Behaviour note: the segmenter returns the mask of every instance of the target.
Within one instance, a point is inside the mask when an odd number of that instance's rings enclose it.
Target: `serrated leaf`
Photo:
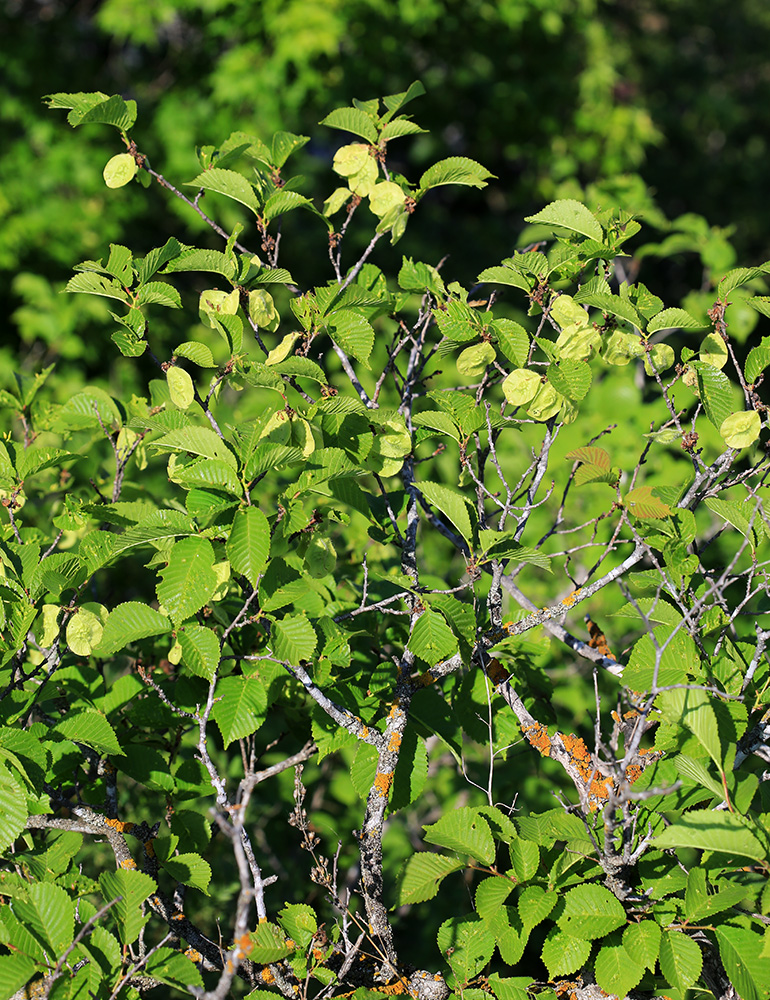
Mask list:
[[[241,574],[254,586],[267,564],[270,548],[270,529],[267,519],[260,509],[254,506],[250,506],[238,511],[235,516],[227,545],[227,555],[234,572]]]
[[[495,939],[487,924],[474,914],[457,918],[452,917],[442,923],[437,934],[438,947],[445,956],[453,971],[460,981],[465,982],[478,973],[489,961],[495,948]]]
[[[118,300],[125,303],[129,301],[128,294],[117,280],[90,271],[79,273],[69,280],[65,288],[65,292],[91,294]]]
[[[644,966],[638,963],[625,947],[620,943],[606,943],[601,946],[594,963],[594,971],[597,984],[605,993],[619,997],[626,997],[631,989],[638,985],[644,974]]]
[[[519,288],[527,292],[532,289],[534,282],[532,278],[524,274],[516,268],[503,265],[488,267],[478,275],[477,281],[481,283],[493,283],[506,285]]]
[[[663,932],[660,945],[659,960],[661,972],[672,986],[683,994],[695,984],[699,977],[702,969],[703,960],[701,951],[698,945],[682,931],[674,930],[667,930]]]
[[[454,872],[461,870],[465,865],[462,860],[428,852],[422,852],[412,856],[407,860],[399,889],[399,905],[404,905],[421,902],[434,898],[443,879]]]
[[[386,142],[404,136],[427,132],[414,122],[406,118],[400,118],[391,121],[383,128],[380,134],[380,140]]]
[[[212,873],[210,865],[197,854],[189,853],[179,854],[168,858],[162,862],[162,866],[173,879],[182,884],[199,890],[207,895]]]
[[[492,919],[499,909],[507,900],[514,888],[514,882],[510,879],[497,876],[492,876],[481,881],[476,888],[475,899],[475,910],[484,919]]]
[[[551,203],[534,216],[525,217],[525,221],[535,224],[540,224],[577,233],[602,243],[604,233],[601,226],[592,213],[581,203],[572,199],[564,199]]]
[[[88,746],[103,754],[120,756],[124,754],[114,730],[105,717],[95,710],[85,710],[70,713],[51,730],[65,739]]]
[[[281,215],[300,207],[312,204],[311,199],[301,195],[297,192],[285,189],[279,189],[272,194],[267,200],[264,205],[262,213],[265,221],[271,221]]]
[[[492,322],[491,326],[497,337],[498,347],[507,358],[519,367],[523,366],[526,362],[529,349],[529,337],[526,330],[520,324],[508,319],[499,319]]]
[[[365,138],[368,142],[373,144],[378,141],[378,128],[372,118],[364,112],[355,108],[341,108],[333,111],[322,120],[319,124],[346,131]]]
[[[438,508],[452,523],[466,541],[470,542],[472,537],[472,531],[470,518],[465,498],[450,488],[439,483],[423,482],[418,484],[420,491],[429,503]]]
[[[164,274],[188,271],[198,271],[218,273],[231,280],[235,278],[237,267],[236,262],[220,251],[189,247],[185,247],[169,261],[163,270]]]
[[[178,630],[177,640],[181,647],[183,663],[192,673],[209,681],[213,679],[219,664],[220,654],[220,646],[218,638],[212,630],[202,626],[193,624],[189,624]]]
[[[279,913],[278,918],[280,925],[290,938],[296,942],[300,948],[307,948],[318,928],[318,922],[315,912],[309,905],[301,904],[291,904],[285,906]]]
[[[454,184],[483,188],[487,186],[487,179],[495,176],[478,162],[466,157],[455,156],[444,159],[434,164],[423,173],[419,182],[419,187],[423,191],[443,185]]]
[[[212,430],[208,428],[195,426],[185,426],[171,431],[152,443],[153,447],[164,450],[182,453],[186,452],[210,458],[217,458],[229,465],[233,470],[237,470],[237,461],[235,456],[222,439]]]
[[[203,987],[203,981],[201,975],[196,965],[187,955],[167,947],[154,949],[148,958],[145,970],[147,975],[169,985],[179,987]]]
[[[101,641],[93,651],[93,655],[104,658],[122,649],[130,643],[142,638],[169,633],[171,629],[171,622],[167,617],[140,602],[126,602],[111,611],[104,626],[104,630]]]
[[[728,271],[720,281],[718,287],[717,295],[719,299],[724,301],[729,293],[736,288],[758,278],[766,277],[766,272],[764,268],[760,267],[753,268],[736,268]]]
[[[260,214],[260,204],[253,187],[243,176],[235,171],[218,168],[212,168],[200,174],[190,182],[186,182],[186,186],[192,186],[221,194],[238,202],[252,210],[256,216]]]
[[[0,994],[9,997],[13,996],[29,982],[35,971],[36,965],[33,959],[19,953],[13,953],[6,955],[0,956]]]
[[[428,608],[416,621],[409,639],[408,647],[414,654],[427,662],[431,667],[443,660],[447,659],[458,651],[458,641],[441,614]]]
[[[623,932],[623,945],[631,960],[644,966],[653,972],[659,952],[661,937],[661,927],[653,920],[648,919],[636,924],[629,924]]]
[[[577,886],[569,890],[564,898],[564,908],[558,919],[559,928],[568,934],[588,941],[606,936],[626,923],[626,914],[621,904],[611,892],[602,886],[591,884]]]
[[[770,337],[763,337],[759,345],[750,350],[745,362],[744,371],[746,382],[750,384],[755,383],[758,375],[766,369],[770,364]]]
[[[732,391],[730,381],[724,373],[703,362],[691,362],[691,367],[695,369],[697,373],[699,392],[707,416],[717,429],[721,427],[725,420],[732,415],[734,411]]]
[[[256,929],[251,935],[252,947],[249,953],[249,958],[253,961],[263,964],[273,963],[285,957],[294,950],[293,945],[288,944],[284,932],[277,926],[268,922],[263,922],[258,925]]]
[[[591,387],[592,375],[590,366],[585,361],[565,359],[557,363],[551,364],[548,369],[548,380],[559,393],[569,399],[576,400],[584,399]]]
[[[644,330],[644,321],[636,309],[628,300],[612,294],[595,292],[579,292],[573,297],[576,303],[588,305],[600,309],[603,313],[616,316],[628,322],[639,330]],[[585,323],[585,315],[581,319]]]
[[[124,946],[135,941],[140,931],[149,918],[141,912],[140,906],[157,888],[155,880],[148,875],[139,871],[122,869],[114,872],[103,872],[98,879],[104,901],[118,900],[109,912],[117,919],[119,938]]]
[[[267,695],[261,679],[232,676],[218,680],[215,693],[216,700],[211,714],[220,731],[225,749],[233,742],[250,735],[256,731],[264,721],[267,702]]]
[[[313,627],[309,620],[302,615],[285,617],[271,626],[271,636],[273,652],[277,659],[284,660],[290,663],[297,664],[312,657],[317,644],[317,636]]]
[[[647,328],[648,335],[663,330],[674,329],[697,330],[708,326],[708,322],[704,322],[697,319],[684,310],[677,308],[668,308],[656,314],[649,322]]]
[[[641,519],[661,519],[668,516],[672,513],[671,508],[654,494],[654,487],[648,486],[640,486],[630,491],[624,498],[624,503],[630,514]]]
[[[470,807],[462,807],[446,814],[434,824],[425,827],[424,839],[430,843],[445,847],[463,855],[468,855],[484,864],[492,864],[495,854],[495,848],[489,824],[477,810]]]
[[[44,946],[50,956],[61,956],[73,940],[75,919],[74,904],[63,887],[47,883],[37,883],[29,886],[27,890],[27,899],[16,899],[13,904],[14,914]]]
[[[741,927],[722,925],[715,930],[721,958],[728,976],[738,996],[745,1000],[766,1000],[770,986],[770,957],[766,946],[767,934],[763,937],[754,931]],[[763,939],[765,944],[763,951]]]
[[[751,831],[749,822],[736,815],[704,809],[688,811],[655,838],[655,847],[692,847],[746,857],[759,861],[766,860],[766,851]]]
[[[580,969],[587,961],[591,951],[591,945],[589,940],[584,940],[563,932],[554,927],[549,931],[543,944],[541,956],[551,978],[562,975],[567,975]]]
[[[209,600],[217,585],[217,578],[213,568],[215,557],[213,547],[207,539],[193,536],[176,541],[170,552],[167,565],[160,573],[162,581],[158,583],[156,590],[158,599],[168,613],[175,624],[179,624],[200,610]]]
[[[609,470],[611,466],[611,458],[608,452],[604,449],[593,446],[586,446],[571,450],[564,458],[570,461],[576,461],[587,464],[596,466],[605,470]]]
[[[540,923],[550,914],[557,902],[557,897],[555,893],[548,892],[540,886],[530,886],[523,890],[517,904],[520,917],[525,928],[529,931]]]
[[[176,356],[184,357],[200,367],[209,368],[216,367],[216,363],[209,347],[201,343],[188,341],[178,345],[172,353]]]
[[[25,828],[28,815],[25,793],[17,781],[4,766],[0,763],[0,800],[4,805],[0,812],[0,850],[5,851],[10,847]]]
[[[370,323],[363,315],[350,309],[341,309],[335,311],[326,319],[333,338],[344,351],[354,357],[369,369],[369,357],[374,345],[374,331]]]

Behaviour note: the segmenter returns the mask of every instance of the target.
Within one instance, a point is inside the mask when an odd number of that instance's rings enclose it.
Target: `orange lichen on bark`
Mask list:
[[[128,858],[120,863],[120,867],[124,869],[128,869],[133,870],[137,869],[137,865],[133,858]]]
[[[393,777],[392,771],[387,773],[380,773],[375,777],[374,786],[382,798],[387,797],[392,783]]]
[[[548,735],[547,728],[538,722],[532,725],[523,727],[523,731],[525,736],[532,746],[536,748],[543,756],[550,756],[551,750],[551,740]]]
[[[259,974],[264,983],[271,984],[275,982],[275,977],[271,970],[267,967],[264,967]]]
[[[388,748],[389,752],[396,752],[399,750],[402,740],[401,734],[397,733],[393,733],[389,741]]]
[[[105,825],[110,827],[121,833],[130,834],[135,824],[131,822],[123,822],[116,819],[106,818],[104,819]]]
[[[581,587],[572,592],[561,602],[563,607],[569,608],[573,607],[575,603],[576,603],[581,592]]]

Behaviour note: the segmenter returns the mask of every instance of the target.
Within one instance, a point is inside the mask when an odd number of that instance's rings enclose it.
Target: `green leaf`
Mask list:
[[[638,963],[625,947],[619,943],[605,943],[601,947],[595,959],[594,968],[596,982],[604,992],[621,998],[627,996],[630,990],[639,984],[644,974],[644,966]]]
[[[577,886],[569,890],[564,898],[564,908],[558,919],[559,927],[568,934],[587,940],[604,937],[626,923],[625,911],[615,896],[607,889],[602,886],[591,884]]]
[[[751,503],[751,510],[746,502],[742,503],[710,497],[705,499],[704,504],[721,518],[729,523],[748,539],[753,550],[763,535],[762,527],[763,523],[760,511],[756,502]]]
[[[469,158],[456,156],[447,158],[434,164],[426,170],[420,178],[419,187],[423,191],[442,185],[455,184],[483,188],[487,186],[487,179],[495,176],[480,164]]]
[[[185,247],[167,263],[163,272],[165,274],[186,271],[201,271],[218,273],[232,281],[236,277],[237,265],[235,260],[220,251],[195,248],[191,247]]]
[[[309,905],[301,904],[291,904],[285,906],[279,913],[279,923],[288,936],[297,943],[300,948],[308,948],[318,928],[318,922],[315,912]]]
[[[201,343],[197,342],[187,341],[177,346],[172,353],[176,356],[184,357],[200,367],[209,368],[216,367],[216,363],[209,347]]]
[[[169,985],[179,987],[203,987],[203,982],[200,972],[192,960],[184,954],[171,948],[163,947],[153,951],[149,957],[145,969],[147,975]]]
[[[28,887],[26,900],[18,899],[14,901],[14,913],[42,943],[51,958],[61,957],[66,949],[73,942],[75,915],[73,902],[63,887],[47,883],[36,883]]]
[[[374,345],[374,331],[368,320],[361,314],[351,309],[339,309],[332,313],[327,320],[332,337],[342,349],[362,363],[365,367],[369,368],[369,357]]]
[[[241,509],[237,512],[233,521],[233,526],[227,544],[227,555],[234,572],[242,574],[254,587],[267,564],[270,548],[270,531],[267,519],[260,509],[254,506]]]
[[[492,919],[499,909],[507,900],[514,888],[514,883],[510,879],[497,876],[493,876],[484,879],[478,883],[475,896],[475,910],[484,919]]]
[[[213,547],[207,539],[193,536],[177,541],[170,550],[166,567],[159,572],[162,580],[156,587],[157,597],[175,624],[179,624],[197,612],[208,602],[219,582],[213,568],[215,557]]]
[[[587,961],[591,952],[591,945],[589,940],[584,940],[562,932],[557,928],[553,927],[549,931],[543,944],[541,956],[551,978],[562,975],[567,975],[580,969]]]
[[[428,502],[445,514],[466,541],[470,542],[472,538],[472,528],[466,498],[453,489],[439,483],[429,482],[422,482],[417,485],[420,491]]]
[[[311,659],[317,644],[317,635],[310,621],[302,615],[297,615],[284,618],[272,624],[271,629],[271,636],[273,653],[277,659],[295,664]]]
[[[0,800],[4,804],[0,812],[0,850],[5,851],[11,846],[24,829],[27,821],[28,813],[25,793],[15,778],[0,762]]]
[[[454,973],[460,981],[466,982],[481,971],[491,958],[495,945],[495,939],[487,924],[474,914],[461,917],[452,917],[442,923],[438,931],[437,942],[440,950],[446,957]]]
[[[233,742],[253,734],[264,722],[267,703],[267,695],[262,681],[258,679],[233,676],[220,679],[217,684],[215,695],[217,700],[211,714],[221,733],[225,749]]]
[[[638,312],[628,300],[612,294],[597,292],[578,292],[574,297],[574,303],[585,304],[600,309],[603,313],[616,316],[628,322],[639,330],[644,330],[644,322]],[[579,321],[585,324],[585,315],[573,320],[573,322]]]
[[[540,851],[537,844],[519,838],[510,843],[509,849],[512,871],[519,883],[524,883],[533,878],[537,871],[540,861]]]
[[[313,204],[310,198],[305,197],[294,191],[283,189],[279,189],[270,196],[265,203],[262,214],[266,221],[271,221],[281,215],[300,207]]]
[[[477,281],[481,283],[490,283],[501,284],[519,288],[528,292],[532,289],[534,283],[532,278],[525,275],[516,268],[504,265],[500,265],[487,268],[478,275]]]
[[[333,111],[322,120],[320,124],[349,132],[364,138],[370,143],[375,144],[378,140],[378,128],[371,116],[356,108],[341,108]]]
[[[530,886],[523,890],[517,904],[520,917],[525,928],[529,931],[546,919],[557,903],[557,895],[552,892],[548,892],[540,886]]]
[[[571,199],[565,199],[550,203],[535,216],[525,217],[525,221],[534,224],[542,224],[558,230],[562,229],[588,237],[600,243],[603,239],[603,229],[592,213],[583,205],[579,202]]]
[[[135,123],[137,115],[137,104],[132,100],[126,101],[118,95],[114,95],[93,104],[86,109],[82,104],[79,108],[73,107],[73,112],[67,117],[72,126],[90,123],[107,124],[112,125],[123,132],[129,131]],[[96,95],[81,95],[79,96],[92,97]]]
[[[584,398],[590,389],[592,378],[591,368],[585,361],[565,359],[548,367],[548,380],[560,394],[572,400],[579,400]]]
[[[138,171],[138,166],[133,156],[127,153],[114,155],[106,164],[103,171],[103,178],[106,186],[111,189],[116,189],[125,186],[135,177]]]
[[[537,372],[527,369],[515,369],[503,380],[502,387],[506,399],[512,406],[521,406],[530,403],[535,397],[542,386],[541,376]]]
[[[70,279],[65,288],[65,292],[91,294],[118,300],[125,303],[129,301],[128,294],[117,280],[92,272],[81,272]]]
[[[404,867],[399,887],[399,905],[404,905],[421,902],[434,898],[443,879],[466,866],[463,860],[427,852],[422,852],[411,856]]]
[[[751,831],[748,821],[737,815],[708,809],[690,811],[684,814],[655,838],[654,843],[657,848],[688,847],[720,852],[762,862],[767,859],[767,851]]]
[[[747,383],[752,384],[756,382],[757,378],[770,364],[770,337],[763,337],[759,345],[751,349],[746,359],[744,370],[745,378]]]
[[[96,656],[105,658],[122,649],[130,643],[142,638],[169,633],[171,629],[171,622],[167,617],[140,602],[126,602],[113,610],[109,615],[105,624],[101,642],[92,652]]]
[[[138,871],[121,869],[114,872],[105,872],[100,875],[99,882],[103,898],[106,903],[121,897],[110,910],[117,920],[119,937],[123,945],[127,945],[135,941],[149,917],[141,913],[140,906],[157,888],[155,880],[148,875]]]
[[[738,995],[744,1000],[765,1000],[770,989],[770,958],[765,947],[763,952],[763,944],[768,938],[746,928],[723,925],[715,929],[721,958],[728,976]]]
[[[216,635],[212,630],[202,626],[193,624],[188,624],[178,630],[177,635],[177,640],[182,650],[182,661],[190,672],[211,682],[216,672],[220,658],[220,644]]]
[[[624,496],[624,503],[630,514],[641,519],[663,519],[672,513],[671,508],[654,494],[654,487],[646,485],[637,487]]]
[[[719,299],[724,301],[731,291],[755,279],[765,277],[766,273],[765,269],[761,267],[754,268],[736,268],[728,271],[720,281],[718,286],[717,295]]]
[[[496,852],[489,824],[476,809],[469,807],[462,807],[444,815],[439,821],[426,827],[424,838],[427,842],[442,846],[461,854],[468,855],[484,864],[492,864]]]
[[[0,995],[11,997],[27,984],[34,974],[36,967],[35,962],[30,958],[17,952],[6,955],[0,956]]]
[[[695,984],[701,973],[703,961],[701,951],[698,945],[682,931],[674,930],[665,930],[661,938],[659,958],[661,972],[672,986],[683,994]]]
[[[82,710],[84,711],[71,712],[50,731],[76,743],[81,743],[107,755],[123,755],[124,753],[118,741],[114,730],[105,717],[95,710]]]
[[[659,952],[661,937],[661,927],[653,920],[649,919],[637,924],[629,924],[623,932],[623,946],[632,962],[641,964],[651,971],[654,971]]]
[[[430,610],[425,610],[419,617],[415,623],[409,639],[408,647],[414,654],[427,662],[432,667],[439,662],[447,659],[458,652],[458,640],[440,613]]]
[[[219,459],[229,465],[233,470],[237,470],[237,461],[234,454],[216,433],[209,428],[194,426],[185,426],[171,431],[158,440],[152,442],[152,446],[158,449],[181,453],[188,452],[206,457]]]
[[[709,420],[719,429],[727,418],[733,414],[734,410],[732,388],[729,380],[723,372],[703,362],[690,361],[690,366],[696,370],[698,381],[699,393]]]
[[[192,186],[221,194],[238,202],[249,208],[257,216],[260,212],[260,203],[251,184],[240,174],[235,171],[218,168],[212,168],[198,175],[193,181],[186,182],[186,186]]]
[[[288,944],[283,931],[277,926],[267,921],[259,924],[251,936],[253,945],[248,957],[253,961],[263,964],[273,963],[285,957],[293,951],[293,946]]]
[[[210,865],[197,854],[189,853],[179,854],[168,858],[162,862],[162,866],[175,881],[199,890],[207,895],[212,873]]]
[[[529,347],[529,337],[526,330],[520,324],[508,319],[501,318],[492,322],[491,326],[497,337],[497,343],[499,348],[508,359],[518,366],[526,364]]]
[[[709,326],[708,322],[704,322],[697,319],[684,310],[677,308],[667,308],[656,314],[649,322],[647,328],[648,335],[663,330],[674,329],[697,330]]]

